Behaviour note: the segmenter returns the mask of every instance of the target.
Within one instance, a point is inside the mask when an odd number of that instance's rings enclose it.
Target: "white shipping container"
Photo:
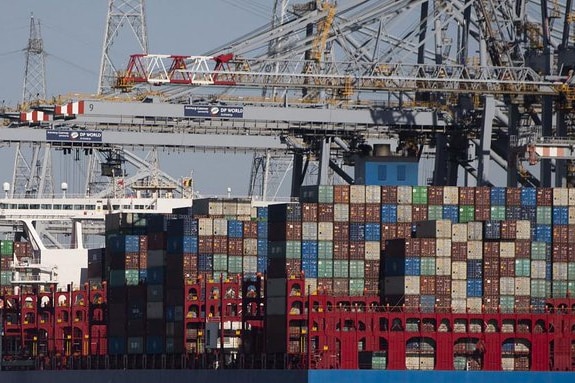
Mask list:
[[[420,287],[420,277],[418,276],[405,276],[405,294],[410,295],[417,295],[421,294]]]
[[[257,248],[258,240],[254,238],[244,238],[243,241],[243,255],[246,256],[257,256]]]
[[[209,236],[213,235],[213,218],[199,218],[198,221],[198,232],[200,236]]]
[[[365,185],[350,185],[350,203],[364,203],[366,202],[365,197]]]
[[[408,204],[412,204],[412,187],[410,186],[398,186],[397,189],[397,198],[398,204],[403,205]]]
[[[302,224],[302,240],[317,240],[318,238],[318,223],[316,222],[309,222],[303,221]]]
[[[365,202],[368,203],[378,203],[378,205],[381,201],[381,187],[377,185],[367,185],[365,188]]]
[[[505,371],[514,371],[515,367],[515,359],[516,358],[503,356],[501,360],[502,370]]]
[[[451,256],[451,239],[439,238],[436,241],[436,256],[439,257],[443,257],[450,258]],[[450,271],[448,274],[442,274],[445,275],[450,275]]]
[[[516,238],[519,239],[524,239],[526,240],[531,239],[531,225],[530,221],[526,220],[520,220],[516,222]]]
[[[565,188],[556,187],[552,189],[553,191],[553,206],[568,206],[569,204],[569,189]]]
[[[450,276],[451,274],[451,259],[447,257],[439,258],[440,257],[436,258],[436,275],[441,276]]]
[[[365,244],[365,259],[368,260],[380,260],[381,256],[380,254],[381,250],[380,242],[376,241],[366,241]]]
[[[452,299],[452,312],[455,313],[466,313],[467,309],[467,300],[464,298],[459,298],[455,299]]]
[[[515,258],[515,243],[513,242],[507,242],[501,241],[500,244],[500,257],[503,258]]]
[[[571,205],[568,208],[568,224],[575,224],[575,206]]]
[[[246,216],[257,217],[257,213],[256,211],[256,215],[253,215],[252,207],[250,201],[242,201],[237,203],[237,215],[240,216]]]
[[[412,206],[410,205],[397,205],[397,222],[408,223],[408,222],[412,222]]]
[[[209,215],[212,216],[219,216],[223,215],[223,201],[219,200],[217,201],[209,201],[208,210]]]
[[[310,278],[306,277],[305,280],[305,289],[306,295],[309,295],[317,293],[317,278]]]
[[[520,296],[530,296],[531,294],[531,287],[530,278],[528,277],[516,277],[515,280],[515,295]]]
[[[467,262],[463,261],[456,261],[452,262],[452,279],[455,280],[466,280],[467,278]]]
[[[220,236],[227,236],[228,219],[218,218],[214,218],[213,221],[213,235]]]
[[[554,262],[552,271],[553,273],[553,279],[556,280],[563,280],[561,281],[567,280],[568,274],[568,263],[566,262]]]
[[[257,256],[244,256],[243,259],[243,271],[247,273],[253,273],[257,272]]]
[[[420,221],[415,223],[415,228],[418,238],[441,238],[452,239],[452,224],[450,220],[430,220],[428,221]]]
[[[467,259],[472,260],[479,260],[483,259],[483,243],[480,241],[468,241],[467,246]]]
[[[474,314],[477,313],[477,314],[482,312],[482,306],[483,302],[481,297],[473,297],[469,298],[468,296],[467,301],[467,307],[469,308],[469,312]]]
[[[453,280],[451,286],[451,292],[452,302],[457,299],[465,299],[467,295],[467,284],[466,280]]]
[[[515,278],[513,277],[501,277],[500,280],[500,295],[515,295]]]
[[[468,222],[467,225],[468,240],[477,241],[481,241],[483,238],[483,222],[473,221],[472,222]]]
[[[452,227],[452,236],[451,238],[453,242],[466,242],[468,239],[468,226],[465,222],[460,224],[453,224]]]
[[[546,261],[540,260],[535,260],[531,261],[531,277],[534,279],[545,279],[546,275]]]
[[[150,267],[155,267],[164,266],[165,264],[165,250],[148,250],[147,266]]]
[[[334,204],[334,221],[337,222],[348,222],[349,220],[349,204]]]
[[[568,205],[571,206],[575,206],[575,188],[568,188]]]
[[[237,201],[234,201],[224,200],[223,205],[223,214],[226,216],[235,216],[239,213],[237,213],[237,208],[238,204]]]
[[[459,188],[455,186],[444,186],[443,189],[443,201],[444,205],[458,205],[459,203]]]
[[[333,222],[319,222],[318,224],[318,228],[317,239],[319,240],[323,240],[328,241],[333,240]]]

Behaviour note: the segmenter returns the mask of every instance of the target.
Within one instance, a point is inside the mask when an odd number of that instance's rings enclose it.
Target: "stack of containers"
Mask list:
[[[563,188],[555,188],[553,191],[553,205],[551,213],[552,233],[552,254],[551,258],[553,266],[552,271],[553,278],[552,283],[552,296],[558,298],[565,297],[575,292],[575,283],[574,276],[575,270],[573,260],[570,260],[570,254],[569,233],[570,214],[569,201],[569,189]]]
[[[268,207],[266,206],[256,207],[256,214],[257,246],[257,271],[262,274],[267,272],[268,262]]]
[[[12,275],[11,268],[11,264],[13,260],[14,250],[14,242],[10,240],[0,240],[0,287],[1,291],[5,291],[8,293],[12,293],[11,279]]]

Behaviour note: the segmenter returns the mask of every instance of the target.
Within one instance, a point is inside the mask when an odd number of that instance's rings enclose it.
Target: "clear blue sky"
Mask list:
[[[0,90],[0,101],[11,107],[21,102],[25,64],[25,48],[28,41],[31,12],[40,22],[46,57],[47,97],[77,93],[94,93],[97,89],[102,47],[109,0],[20,0],[14,1],[2,0],[0,4],[0,75],[2,79]],[[204,53],[239,37],[269,22],[275,0],[145,0],[150,53],[195,55]],[[231,186],[235,195],[247,194],[250,166],[252,155],[219,155],[195,154],[174,160],[175,153],[166,161],[161,158],[161,168],[176,178],[188,175],[192,170],[198,190],[206,194],[225,194],[227,186]],[[12,148],[0,148],[0,160],[12,164],[14,156]],[[73,185],[68,176],[58,176],[58,169],[54,169],[55,186],[64,180]],[[0,182],[10,181],[12,170],[11,165],[9,171],[0,171]],[[128,51],[124,53],[127,61],[130,54],[138,52]]]

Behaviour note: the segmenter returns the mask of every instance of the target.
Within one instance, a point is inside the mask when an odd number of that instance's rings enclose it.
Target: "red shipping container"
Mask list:
[[[498,258],[487,258],[483,260],[483,268],[484,278],[499,278],[500,274],[500,263]]]
[[[141,248],[139,256],[139,269],[142,270],[147,269],[148,263],[148,255],[147,251],[143,251]]]
[[[496,295],[488,295],[484,296],[483,301],[483,309],[485,313],[498,313],[500,309],[499,308],[499,296],[498,294]]]
[[[553,200],[553,189],[551,188],[537,188],[536,195],[536,202],[537,206],[552,206]]]
[[[420,257],[421,255],[421,239],[419,238],[411,238],[405,242],[405,255],[409,257]]]
[[[333,279],[331,278],[318,278],[317,281],[318,292],[327,293],[332,293],[333,291]]]
[[[400,223],[398,224],[397,225],[397,238],[411,238],[412,232],[412,224],[410,223]]]
[[[367,278],[364,280],[365,294],[369,296],[375,296],[379,295],[379,279],[377,278]],[[319,284],[319,279],[318,282]]]
[[[571,243],[569,244],[568,245],[568,262],[575,262],[575,244]]]
[[[483,250],[484,258],[498,258],[500,253],[500,243],[498,242],[483,242]]]
[[[233,256],[242,256],[243,254],[243,242],[242,238],[230,238],[228,239],[227,250],[227,254]],[[214,253],[220,253],[218,252],[217,252],[214,249]]]
[[[370,203],[365,205],[365,222],[378,223],[381,221],[381,205],[379,204]]]
[[[501,222],[501,238],[503,239],[512,240],[516,239],[517,225],[516,221],[505,221]]]
[[[302,216],[302,220],[306,222],[317,222],[318,220],[318,207],[316,203],[303,203],[301,204]]]
[[[334,185],[333,187],[334,203],[341,203],[345,204],[349,203],[350,193],[349,185]]]
[[[572,243],[575,242],[575,224],[572,224],[568,225],[568,242]]]
[[[452,311],[451,306],[451,296],[449,295],[436,295],[436,312],[439,313],[449,313]]]
[[[333,239],[336,240],[348,240],[349,238],[349,223],[347,222],[334,222],[333,225]]]
[[[568,262],[569,256],[569,252],[568,250],[569,248],[567,243],[554,243],[552,246],[552,261],[555,262]]]
[[[288,277],[291,276],[300,276],[301,274],[301,260],[293,259],[286,259],[286,272]]]
[[[483,285],[484,295],[489,296],[499,296],[500,294],[500,281],[499,277],[485,277],[483,281]]]
[[[466,261],[467,259],[467,243],[465,242],[452,242],[451,245],[451,257],[453,261]]]
[[[369,279],[379,279],[380,267],[380,261],[378,260],[365,260],[364,267],[364,275],[366,280]]]
[[[364,260],[365,258],[365,241],[349,241],[349,259],[354,260]]]
[[[451,277],[449,276],[435,276],[436,282],[436,294],[439,295],[450,295],[451,293]]]
[[[349,221],[352,222],[357,223],[361,223],[365,222],[365,204],[361,203],[351,203],[349,206]]]
[[[521,188],[513,187],[507,187],[506,190],[506,205],[509,206],[521,206]]]
[[[381,227],[381,241],[382,245],[384,244],[386,240],[389,240],[398,238],[397,232],[398,225],[396,224],[382,224]]]
[[[213,253],[213,236],[198,236],[198,249],[199,253]]]
[[[420,295],[405,295],[404,303],[405,307],[406,310],[410,311],[414,311],[419,310],[420,306]]]
[[[473,187],[460,187],[459,190],[459,204],[462,205],[474,205],[475,203],[475,188]]]
[[[228,237],[226,236],[214,236],[213,239],[213,253],[216,254],[222,254],[227,253],[228,249]],[[239,238],[230,238],[230,240],[236,240]],[[241,238],[238,239],[241,241]]]
[[[296,241],[301,240],[302,234],[302,223],[300,222],[291,222],[287,224],[286,229],[286,240],[291,240]]]
[[[349,241],[334,241],[333,244],[333,255],[334,259],[339,260],[345,260],[349,259]]]
[[[428,190],[428,204],[431,205],[443,205],[444,198],[443,193],[443,187],[439,186],[429,186],[427,190]]]
[[[381,203],[384,204],[397,204],[397,187],[395,186],[382,186],[381,189]]]
[[[243,224],[243,237],[246,238],[250,238],[255,239],[253,238],[258,238],[258,222],[256,221],[244,221]]]
[[[415,221],[426,221],[428,218],[428,212],[427,205],[413,205],[412,208],[412,220]]]
[[[318,221],[321,222],[329,222],[333,221],[334,217],[334,209],[333,204],[325,203],[322,203],[318,204]]]
[[[491,206],[489,205],[476,205],[474,209],[475,215],[475,221],[486,221],[490,220],[491,214]]]
[[[500,258],[499,262],[500,266],[499,268],[501,277],[515,277],[515,259],[513,258]]]
[[[476,187],[475,190],[475,205],[477,206],[488,207],[490,206],[490,202],[491,188],[489,187]],[[476,215],[476,219],[477,221],[477,217]]]
[[[423,295],[435,295],[436,293],[436,277],[434,276],[421,276],[420,279],[420,293]]]
[[[349,280],[346,278],[333,278],[333,289],[334,295],[349,295]]]
[[[569,226],[565,225],[559,225],[555,224],[557,225],[553,225],[553,229],[552,233],[553,243],[568,243],[569,241]]]
[[[531,257],[531,241],[529,240],[516,240],[515,243],[515,254],[516,258],[523,259],[527,259]]]

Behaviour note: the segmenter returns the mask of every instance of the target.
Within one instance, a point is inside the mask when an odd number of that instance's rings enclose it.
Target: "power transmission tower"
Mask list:
[[[26,50],[26,63],[23,90],[22,103],[27,104],[33,101],[42,100],[46,98],[45,61],[45,53],[42,40],[39,20],[35,21],[34,16],[31,14],[30,27],[30,31],[28,43]]]
[[[147,28],[146,30],[144,0],[109,0],[109,5],[102,54],[98,90],[98,94],[106,94],[113,93],[116,77],[121,60],[127,61],[128,57],[116,57],[114,62],[111,50],[115,39],[120,37],[120,29],[125,28],[129,28],[128,35],[133,34],[137,42],[138,46],[142,53],[148,53]]]

